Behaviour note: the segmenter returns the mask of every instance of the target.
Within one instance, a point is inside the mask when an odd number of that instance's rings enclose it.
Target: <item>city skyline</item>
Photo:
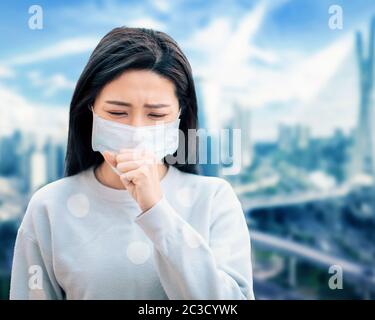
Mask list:
[[[29,200],[36,190],[63,177],[70,101],[76,82],[92,51],[102,36],[114,27],[121,25],[150,27],[166,32],[176,39],[192,64],[199,107],[198,112],[199,127],[209,134],[217,129],[242,129],[240,143],[241,171],[225,175],[231,168],[222,163],[202,166],[201,174],[221,177],[228,181],[241,202],[253,245],[255,292],[262,299],[318,299],[335,298],[372,299],[375,293],[374,270],[375,252],[373,230],[375,226],[375,139],[370,139],[375,126],[370,116],[373,111],[373,65],[371,41],[369,35],[371,20],[375,15],[375,2],[368,0],[334,2],[343,11],[343,29],[330,29],[329,22],[331,1],[297,0],[203,1],[84,1],[72,3],[40,1],[44,19],[42,30],[30,30],[28,24],[30,3],[23,0],[5,8],[0,2],[0,17],[5,22],[0,28],[0,40],[9,44],[0,54],[0,244],[0,289],[5,290],[12,259],[13,241]],[[332,290],[328,281],[330,267],[337,264],[344,270],[344,290]],[[219,136],[214,134],[204,144],[208,160],[214,158],[213,150],[208,147],[218,142]],[[235,148],[231,135],[224,146],[230,154]],[[365,54],[359,54],[359,33]],[[234,157],[226,152],[227,159]],[[0,290],[0,300],[5,295]]]

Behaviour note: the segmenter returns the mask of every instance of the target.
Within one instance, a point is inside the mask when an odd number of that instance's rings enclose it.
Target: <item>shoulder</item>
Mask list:
[[[176,174],[177,178],[173,186],[172,195],[169,200],[181,209],[186,209],[188,214],[195,215],[197,220],[195,220],[202,224],[203,213],[206,213],[210,224],[222,218],[231,220],[239,218],[243,220],[243,212],[241,203],[232,186],[228,181],[221,177],[209,176],[205,176],[178,171]]]
[[[224,179],[220,177],[214,176],[206,176],[198,174],[190,173],[182,171],[175,167],[171,167],[177,174],[179,176],[184,179],[184,181],[191,183],[194,183],[207,186],[210,185],[216,186],[225,184],[229,183]]]
[[[197,174],[183,172],[175,168],[174,169],[176,172],[176,176],[178,177],[179,185],[185,188],[190,188],[196,192],[206,196],[209,194],[213,197],[224,195],[228,195],[236,198],[234,190],[232,186],[228,181],[223,178],[214,176],[205,176]]]
[[[45,225],[49,220],[50,216],[51,204],[62,204],[68,193],[81,188],[81,176],[85,173],[83,172],[76,175],[62,178],[53,182],[44,185],[34,192],[29,201],[23,218],[20,226],[20,230],[31,234],[35,233],[35,225]]]
[[[49,201],[57,201],[65,196],[69,192],[75,189],[79,189],[82,182],[81,177],[86,173],[84,172],[71,176],[62,178],[47,184],[43,186],[36,191],[35,191],[30,200],[29,205],[31,207],[44,205],[42,204]]]

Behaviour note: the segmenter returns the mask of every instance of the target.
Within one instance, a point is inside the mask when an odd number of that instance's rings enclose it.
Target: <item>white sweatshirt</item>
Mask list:
[[[157,204],[142,214],[138,205],[128,191],[115,189],[105,186],[97,180],[92,168],[73,176],[64,178],[49,184],[38,190],[31,199],[17,235],[11,279],[10,299],[17,299],[228,299],[254,299],[252,273],[250,237],[241,205],[230,184],[221,178],[201,176],[182,172],[171,165],[161,181],[161,186],[164,196]]]

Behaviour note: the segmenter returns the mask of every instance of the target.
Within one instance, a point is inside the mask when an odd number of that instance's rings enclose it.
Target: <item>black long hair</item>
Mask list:
[[[100,152],[93,151],[91,146],[92,124],[92,114],[88,106],[93,105],[96,97],[107,83],[117,78],[124,72],[131,69],[150,70],[172,81],[175,86],[175,94],[178,99],[181,111],[180,129],[184,134],[185,145],[181,147],[181,139],[179,148],[183,147],[185,151],[185,162],[172,164],[183,172],[198,173],[196,165],[187,160],[196,153],[195,143],[188,142],[188,129],[197,129],[198,124],[197,113],[197,100],[191,66],[176,42],[169,36],[162,32],[144,28],[117,27],[103,37],[92,53],[76,85],[70,105],[68,142],[65,163],[65,176],[74,175],[92,166],[96,166],[102,163],[104,159]]]

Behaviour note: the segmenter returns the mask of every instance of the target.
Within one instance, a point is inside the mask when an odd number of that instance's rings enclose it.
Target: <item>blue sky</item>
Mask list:
[[[272,138],[279,122],[307,123],[318,134],[327,134],[336,127],[351,128],[355,116],[357,100],[357,77],[352,45],[355,30],[366,31],[371,15],[375,13],[375,2],[370,0],[347,1],[305,0],[239,1],[137,1],[0,1],[0,40],[2,44],[0,52],[0,112],[8,115],[2,123],[21,117],[30,107],[56,118],[66,115],[74,85],[92,50],[101,37],[114,27],[121,25],[150,27],[167,32],[177,40],[191,62],[201,90],[207,115],[213,126],[224,123],[215,111],[221,109],[220,116],[231,117],[231,105],[238,103],[245,109],[250,109],[253,115],[253,136],[260,139]],[[344,30],[332,30],[328,28],[328,7],[332,4],[340,5],[343,9]],[[34,4],[42,5],[44,16],[43,30],[30,30],[27,23],[29,18],[28,7]],[[16,110],[9,110],[8,103],[21,106]],[[325,117],[325,123],[320,122]]]

